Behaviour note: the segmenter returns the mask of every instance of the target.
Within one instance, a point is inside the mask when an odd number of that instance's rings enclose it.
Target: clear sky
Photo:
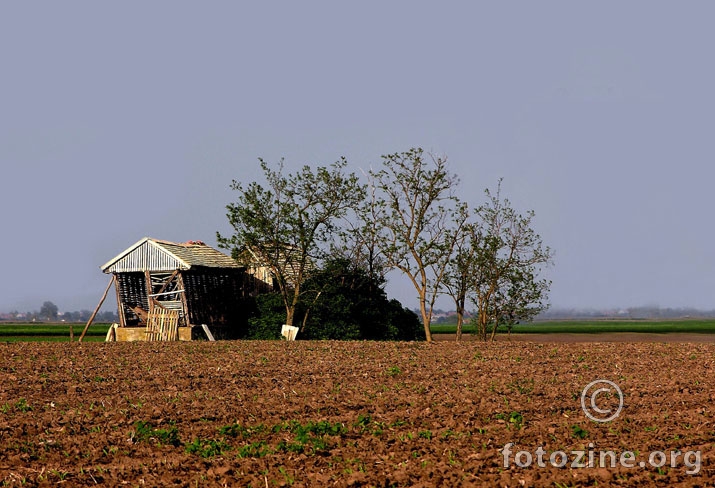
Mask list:
[[[536,210],[535,228],[556,252],[551,301],[557,307],[613,307],[643,305],[715,307],[715,227],[713,223],[715,64],[713,60],[715,3],[703,1],[509,2],[189,2],[179,1],[69,2],[6,2],[0,8],[0,216],[0,311],[37,309],[48,299],[64,310],[93,309],[108,280],[98,267],[144,236],[176,241],[201,240],[214,245],[216,231],[229,232],[224,206],[235,198],[228,186],[233,178],[249,182],[259,177],[257,157],[276,162],[283,156],[292,170],[303,164],[327,164],[345,155],[355,171],[379,163],[380,155],[419,146],[447,156],[462,180],[461,195],[478,205],[485,189],[504,176],[503,191],[518,208]],[[394,275],[388,290],[407,305],[414,306],[414,292]]]

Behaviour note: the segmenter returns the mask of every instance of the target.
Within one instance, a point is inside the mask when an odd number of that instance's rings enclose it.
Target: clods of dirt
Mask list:
[[[715,344],[665,343],[537,343],[529,342],[465,343],[291,342],[213,342],[80,344],[21,343],[0,345],[0,485],[9,486],[350,486],[703,486],[715,479],[713,405],[715,398]],[[597,380],[610,380],[622,391],[622,406],[616,390],[601,385],[584,395],[584,387]],[[588,418],[583,405],[595,416],[619,413],[605,423]]]

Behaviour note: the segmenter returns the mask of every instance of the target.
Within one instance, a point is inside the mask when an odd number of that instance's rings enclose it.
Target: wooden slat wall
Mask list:
[[[241,300],[246,294],[246,283],[248,276],[241,271],[203,269],[199,271],[190,270],[182,273],[182,283],[185,289],[190,324],[227,325],[234,323],[242,313],[241,306]]]
[[[132,309],[134,307],[139,307],[147,311],[150,309],[149,305],[146,287],[146,280],[144,274],[140,272],[134,273],[117,273],[118,296],[121,301],[121,307],[124,320],[123,326],[129,326],[140,325],[142,322]]]
[[[178,340],[178,326],[179,312],[176,310],[170,310],[159,308],[155,308],[149,315],[146,329],[147,337],[147,341],[174,341]]]

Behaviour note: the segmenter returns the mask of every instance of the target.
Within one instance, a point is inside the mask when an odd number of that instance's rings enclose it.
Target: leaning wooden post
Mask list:
[[[111,286],[114,282],[115,277],[113,275],[110,280],[99,303],[94,311],[90,317],[79,338],[77,342],[81,343],[89,327],[92,323],[95,317],[100,309],[108,294],[109,290]]]

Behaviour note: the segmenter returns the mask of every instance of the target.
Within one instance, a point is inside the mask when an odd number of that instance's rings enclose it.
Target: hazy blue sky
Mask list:
[[[378,163],[381,155],[418,146],[447,156],[462,180],[462,195],[477,205],[484,189],[504,177],[503,191],[519,208],[536,210],[536,229],[556,253],[551,300],[558,307],[603,307],[641,305],[715,307],[715,231],[712,200],[715,112],[714,3],[710,2],[334,2],[67,2],[4,2],[0,8],[0,156],[1,169],[0,311],[36,309],[47,299],[64,309],[94,308],[108,280],[98,267],[143,236],[180,241],[200,239],[215,245],[215,231],[229,232],[224,206],[235,197],[229,189],[231,179],[250,181],[259,177],[257,157],[276,162],[282,156],[292,170],[302,164],[326,164],[346,155],[354,170]],[[394,276],[389,290],[409,306],[415,293]]]

